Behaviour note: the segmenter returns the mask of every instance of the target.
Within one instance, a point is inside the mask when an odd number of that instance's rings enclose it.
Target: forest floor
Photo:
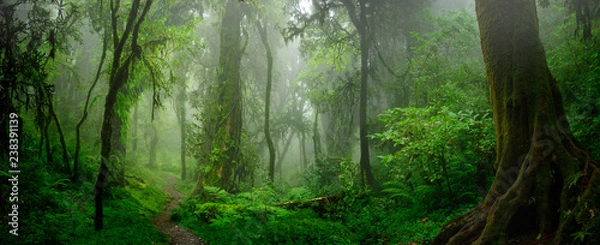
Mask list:
[[[155,227],[160,231],[164,233],[169,237],[171,245],[177,244],[178,245],[208,245],[207,243],[184,228],[173,222],[170,218],[170,213],[178,207],[179,203],[184,195],[176,190],[174,186],[176,178],[170,175],[165,175],[168,184],[164,188],[164,190],[172,200],[165,206],[163,211],[156,217],[152,221]]]

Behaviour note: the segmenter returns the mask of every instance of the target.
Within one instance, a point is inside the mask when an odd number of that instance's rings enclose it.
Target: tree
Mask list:
[[[100,60],[95,75],[94,79],[87,93],[84,105],[82,116],[77,123],[75,129],[76,134],[75,139],[75,153],[73,159],[73,179],[77,179],[79,176],[79,167],[80,169],[79,157],[81,146],[81,142],[80,138],[81,132],[81,127],[89,115],[88,111],[93,90],[97,84],[100,78],[103,66],[105,61],[108,45],[109,37],[108,33],[105,29],[102,34],[102,50]]]
[[[240,3],[236,0],[228,0],[226,3],[225,12],[222,19],[219,53],[219,59],[217,71],[217,84],[211,88],[210,102],[205,109],[204,133],[203,152],[203,161],[209,164],[207,168],[208,172],[203,179],[199,177],[196,185],[191,195],[201,194],[204,180],[212,184],[218,184],[227,191],[233,190],[232,176],[236,165],[241,163],[240,145],[241,141],[242,113],[242,97],[240,71],[241,57],[241,23],[243,16]]]
[[[26,110],[34,110],[36,125],[40,130],[42,136],[40,140],[40,154],[42,154],[41,147],[45,141],[47,158],[50,165],[52,159],[48,135],[48,128],[53,116],[57,124],[59,120],[53,114],[51,95],[54,85],[45,81],[49,75],[48,62],[54,59],[58,50],[64,53],[70,48],[68,42],[62,42],[70,38],[78,38],[75,24],[79,19],[76,4],[66,4],[62,1],[20,1],[3,1],[0,8],[0,32],[4,33],[0,39],[0,105],[0,128],[8,129],[9,113],[17,113]],[[68,158],[65,149],[64,137],[61,136],[61,143],[63,150],[64,169],[69,172]],[[0,135],[0,141],[6,143],[9,139],[8,130],[1,130]],[[0,150],[0,160],[8,159],[9,148],[5,147]],[[58,10],[54,18],[51,9]]]
[[[360,65],[359,114],[360,165],[361,171],[361,178],[364,185],[372,186],[376,183],[371,170],[369,151],[369,143],[367,137],[368,132],[367,127],[367,113],[369,70],[369,53],[371,42],[368,19],[370,9],[369,5],[374,3],[368,0],[324,0],[320,1],[311,1],[316,12],[308,17],[298,13],[298,21],[290,21],[286,34],[288,39],[304,33],[306,27],[316,22],[323,24],[332,9],[342,7],[346,10],[352,24],[356,28],[356,33],[351,33],[345,30],[349,40],[357,34],[359,37]],[[335,23],[338,27],[343,29],[339,23]]]
[[[186,179],[186,160],[185,162],[186,152],[185,148],[186,142],[186,107],[187,95],[186,90],[185,81],[182,81],[179,90],[179,94],[176,100],[175,110],[180,130],[180,139],[181,147],[180,151],[181,173],[181,179],[184,180]]]
[[[556,82],[547,66],[544,49],[539,38],[535,1],[531,0],[477,0],[476,5],[482,48],[494,117],[497,157],[495,162],[496,176],[483,202],[465,214],[450,221],[435,238],[433,244],[508,244],[510,238],[527,234],[537,234],[542,239],[553,239],[552,244],[595,244],[600,242],[600,222],[592,218],[599,210],[598,201],[600,190],[595,177],[598,171],[597,165],[577,143],[570,131],[563,107],[561,95]]]
[[[371,170],[369,154],[369,146],[367,136],[367,96],[368,76],[369,64],[368,66],[370,42],[368,25],[367,20],[367,0],[358,0],[359,9],[357,14],[356,5],[350,0],[341,0],[347,10],[351,20],[358,32],[360,39],[361,65],[360,73],[361,75],[360,79],[359,120],[360,157],[361,178],[364,184],[373,187],[375,181]]]
[[[260,19],[256,21],[256,27],[258,31],[261,38],[261,41],[265,49],[267,60],[267,80],[265,100],[264,130],[265,138],[268,147],[269,153],[269,178],[272,183],[274,182],[275,162],[275,148],[271,137],[270,128],[270,116],[271,98],[272,80],[273,58],[272,52],[268,41],[267,30],[267,26],[266,19],[263,18],[263,24]]]
[[[133,0],[125,24],[125,28],[119,37],[119,17],[120,1],[110,1],[111,25],[113,52],[112,63],[109,81],[109,89],[105,99],[105,104],[104,113],[101,131],[101,162],[99,172],[95,186],[95,229],[100,231],[103,227],[103,193],[107,178],[108,172],[108,167],[111,160],[111,145],[114,132],[112,126],[117,113],[117,100],[119,92],[127,82],[129,74],[129,70],[133,60],[139,58],[141,54],[141,48],[138,44],[138,36],[141,25],[152,4],[153,0],[147,0],[142,4],[140,0]],[[126,56],[124,52],[128,40],[131,40],[129,47],[132,52]],[[143,7],[141,13],[138,11]]]

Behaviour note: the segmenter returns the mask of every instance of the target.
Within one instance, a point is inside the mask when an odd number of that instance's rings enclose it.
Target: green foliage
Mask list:
[[[105,202],[105,229],[99,232],[94,231],[93,219],[94,211],[93,190],[97,165],[89,164],[88,160],[84,160],[80,177],[74,181],[70,181],[67,176],[50,169],[48,165],[35,158],[36,154],[25,145],[21,152],[22,157],[21,162],[26,163],[20,166],[21,173],[19,177],[19,237],[2,235],[2,244],[135,244],[166,243],[166,237],[155,229],[150,221],[163,207],[167,197],[157,185],[165,182],[147,172],[127,169],[127,172],[135,175],[139,179],[143,180],[147,185],[131,185],[124,188],[112,187],[108,193]],[[1,189],[4,197],[8,190],[6,185],[2,185]],[[0,208],[8,214],[8,207],[1,203]],[[8,222],[5,215],[1,222]],[[89,162],[97,160],[90,158]]]
[[[359,173],[359,165],[346,158],[333,157],[319,156],[314,163],[310,165],[304,174],[304,186],[311,192],[319,196],[323,196],[334,195],[344,191],[349,191],[360,185],[354,184],[360,182]]]
[[[600,47],[600,41],[597,37],[587,41],[582,41],[572,38],[572,30],[576,29],[576,21],[574,15],[570,15],[566,20],[548,28],[553,31],[544,39],[549,47],[547,55],[548,65],[559,84],[563,98],[566,114],[574,136],[590,151],[590,155],[595,159],[600,159],[600,141],[596,140],[600,137],[600,102],[598,98],[600,94],[600,59],[598,51]],[[554,15],[564,14],[564,8],[553,7]],[[593,32],[599,32],[597,27]]]
[[[181,221],[182,225],[187,226],[194,232],[211,244],[352,244],[348,238],[349,232],[341,223],[320,219],[313,210],[301,210],[295,211],[287,210],[277,206],[277,202],[281,200],[273,189],[268,187],[262,187],[233,196],[225,196],[217,191],[208,191],[209,202],[202,202],[198,199],[189,199],[181,204],[179,209],[172,213],[172,219]],[[303,197],[308,194],[306,189],[297,189],[288,194],[286,198],[294,199]]]
[[[381,133],[373,133],[372,138],[377,139],[393,150],[391,154],[380,156],[381,162],[389,168],[390,182],[384,183],[385,187],[383,191],[402,202],[411,203],[410,197],[431,210],[437,210],[453,203],[470,203],[478,200],[478,192],[485,188],[486,178],[492,174],[490,167],[493,159],[495,139],[490,112],[459,111],[455,113],[446,107],[427,107],[425,108],[397,108],[389,110],[380,116],[381,121],[386,125],[387,130]]]
[[[432,20],[435,24],[434,30],[426,34],[412,33],[418,44],[413,50],[415,57],[411,60],[409,70],[414,81],[414,100],[410,106],[426,106],[432,103],[444,105],[455,111],[467,108],[478,110],[489,108],[487,87],[483,62],[481,55],[479,36],[475,18],[466,11],[447,13],[442,17]]]

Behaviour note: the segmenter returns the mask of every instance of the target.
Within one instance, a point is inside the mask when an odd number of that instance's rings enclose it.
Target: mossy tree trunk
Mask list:
[[[101,128],[101,156],[99,173],[96,182],[94,191],[95,197],[95,229],[99,230],[103,229],[103,196],[104,188],[107,184],[107,179],[109,172],[108,166],[110,165],[112,149],[113,125],[114,118],[117,117],[117,102],[118,94],[121,89],[127,82],[130,67],[133,59],[138,58],[141,53],[141,47],[137,44],[140,27],[153,1],[147,0],[142,5],[141,0],[134,0],[131,4],[131,8],[128,14],[124,29],[121,35],[118,35],[119,31],[117,27],[120,23],[118,11],[120,1],[110,1],[113,52],[112,63],[109,81],[109,89],[105,99],[105,104],[103,120]],[[130,47],[133,52],[127,56],[124,55],[125,46],[128,40],[131,40]],[[139,11],[143,5],[143,11]]]
[[[553,240],[552,244],[598,244],[600,235],[598,218],[593,217],[598,214],[599,188],[595,177],[598,171],[596,163],[577,145],[566,120],[559,89],[547,66],[544,49],[539,38],[535,0],[477,0],[476,4],[482,47],[494,116],[497,158],[495,162],[496,176],[484,201],[466,214],[451,220],[438,234],[432,244],[509,244],[510,239],[522,235],[538,235],[543,239]],[[579,231],[580,237],[572,236]]]
[[[207,103],[204,133],[205,137],[203,149],[205,157],[202,164],[209,166],[206,173],[199,173],[204,176],[199,178],[191,195],[201,194],[203,185],[202,181],[206,181],[210,185],[218,185],[226,191],[232,191],[234,187],[233,178],[234,169],[240,164],[241,156],[240,150],[242,119],[241,80],[239,71],[241,62],[241,23],[243,16],[241,9],[241,3],[237,0],[228,0],[222,21],[220,41],[219,59],[217,71],[217,83],[211,90],[211,103]]]

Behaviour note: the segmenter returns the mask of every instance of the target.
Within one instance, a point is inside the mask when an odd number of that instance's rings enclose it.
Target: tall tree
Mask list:
[[[82,114],[82,116],[77,123],[75,129],[76,135],[75,142],[75,153],[73,159],[73,179],[77,179],[79,176],[79,157],[81,146],[81,142],[80,138],[81,132],[81,127],[87,118],[89,113],[88,111],[93,90],[99,81],[107,53],[109,38],[108,32],[104,28],[102,35],[102,48],[100,60],[96,71],[94,79],[87,93]]]
[[[369,147],[367,136],[368,133],[367,128],[367,95],[369,64],[369,50],[370,46],[369,41],[370,39],[367,18],[367,0],[358,0],[358,12],[355,3],[351,0],[342,0],[343,3],[353,24],[358,32],[360,40],[361,63],[360,76],[359,123],[360,157],[361,179],[365,185],[373,186],[375,183],[370,164]]]
[[[241,160],[240,146],[241,140],[242,116],[242,97],[240,72],[241,56],[241,23],[243,15],[241,8],[242,3],[237,0],[228,0],[226,3],[225,12],[222,18],[217,76],[217,84],[211,88],[210,100],[205,109],[206,118],[203,124],[204,128],[203,161],[209,164],[208,171],[204,176],[198,179],[196,186],[192,192],[192,196],[201,193],[204,181],[217,185],[228,191],[235,189],[232,177],[235,167],[239,165]]]
[[[181,147],[180,151],[181,173],[181,179],[184,180],[186,179],[186,137],[186,107],[187,95],[186,91],[185,80],[183,80],[181,85],[178,97],[176,100],[176,106],[175,110],[180,129],[180,139]]]
[[[545,52],[539,37],[535,0],[476,0],[476,8],[483,54],[494,115],[497,157],[495,162],[496,176],[484,201],[469,212],[450,221],[435,238],[433,244],[508,244],[510,238],[527,234],[538,234],[539,238],[550,237],[553,244],[596,244],[600,242],[599,221],[593,217],[599,210],[600,191],[596,176],[598,172],[597,164],[577,144],[569,128],[557,83],[550,72],[546,63]]]
[[[103,227],[103,193],[107,178],[109,165],[111,160],[111,146],[113,134],[113,123],[117,113],[117,100],[119,92],[127,82],[130,68],[134,59],[138,59],[141,54],[141,48],[138,44],[138,37],[141,25],[152,4],[153,0],[147,0],[142,3],[141,0],[133,0],[127,16],[124,29],[119,36],[119,31],[120,15],[119,10],[122,6],[120,1],[110,0],[111,24],[113,51],[112,63],[109,80],[109,89],[105,99],[105,104],[104,113],[101,131],[101,163],[95,187],[95,229],[100,231]],[[128,54],[124,51],[127,46],[132,52]],[[130,45],[126,45],[129,39]]]
[[[272,52],[270,46],[268,39],[267,32],[267,26],[266,19],[263,18],[263,24],[260,19],[256,21],[256,26],[258,30],[263,45],[265,49],[267,60],[267,82],[266,89],[265,102],[264,129],[265,139],[267,143],[269,154],[269,178],[272,184],[274,182],[275,164],[275,147],[273,141],[271,137],[270,126],[270,116],[271,98],[272,80],[273,58]]]

